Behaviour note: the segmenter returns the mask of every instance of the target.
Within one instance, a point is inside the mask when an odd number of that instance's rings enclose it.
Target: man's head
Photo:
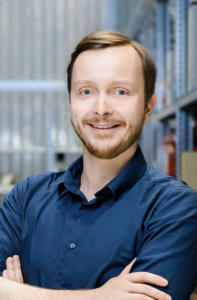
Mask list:
[[[154,91],[156,76],[156,68],[153,60],[147,51],[138,43],[130,40],[122,34],[115,32],[102,31],[93,33],[83,39],[77,46],[71,57],[71,60],[67,70],[68,74],[68,88],[71,104],[71,113],[72,123],[76,132],[89,152],[98,158],[109,159],[116,157],[131,147],[137,140],[141,132],[144,123],[147,123],[155,103]],[[108,128],[109,126],[114,128]]]
[[[120,33],[116,31],[99,31],[91,33],[89,36],[84,37],[76,47],[74,52],[71,55],[71,59],[68,66],[67,71],[67,83],[69,96],[71,92],[71,86],[73,66],[78,56],[83,52],[89,50],[98,49],[102,49],[115,46],[121,46],[130,45],[137,51],[142,63],[144,83],[144,87],[145,107],[149,100],[154,93],[157,73],[157,69],[155,63],[153,59],[147,50],[140,44],[138,42],[129,40],[129,38]]]

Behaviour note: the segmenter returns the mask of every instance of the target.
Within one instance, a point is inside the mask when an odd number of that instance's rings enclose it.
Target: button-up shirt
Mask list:
[[[156,287],[172,296],[172,300],[188,300],[197,283],[197,193],[183,182],[162,173],[146,162],[139,146],[131,160],[118,175],[95,194],[95,198],[88,202],[85,196],[80,190],[80,180],[83,168],[83,156],[76,160],[66,171],[45,173],[37,176],[32,176],[18,184],[5,198],[0,208],[0,273],[6,268],[6,258],[19,254],[24,280],[27,284],[54,289],[92,289],[103,285],[111,278],[119,275],[124,268],[136,257],[137,258],[130,272],[145,271],[160,275],[168,280],[169,284],[166,288]]]

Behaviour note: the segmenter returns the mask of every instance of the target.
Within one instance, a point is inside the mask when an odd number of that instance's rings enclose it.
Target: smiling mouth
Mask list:
[[[106,130],[104,129],[109,129],[114,128],[120,126],[120,124],[106,125],[105,126],[103,125],[104,126],[98,125],[88,124],[94,128],[101,129]]]

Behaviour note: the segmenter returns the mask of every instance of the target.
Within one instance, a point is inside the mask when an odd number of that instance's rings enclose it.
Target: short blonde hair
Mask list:
[[[83,38],[78,44],[75,49],[75,50],[71,55],[71,59],[68,65],[67,72],[67,84],[69,95],[71,91],[71,83],[73,66],[75,61],[79,55],[81,53],[88,50],[106,48],[115,46],[119,46],[130,45],[137,51],[140,57],[142,64],[145,89],[144,93],[145,101],[145,107],[147,106],[148,102],[153,94],[154,94],[157,71],[156,65],[152,57],[146,49],[142,45],[135,41],[132,41],[127,37],[121,33],[116,31],[96,31]]]

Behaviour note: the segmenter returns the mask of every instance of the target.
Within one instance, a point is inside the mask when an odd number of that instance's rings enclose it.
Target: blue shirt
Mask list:
[[[156,287],[172,296],[172,300],[188,300],[197,283],[197,193],[183,182],[159,172],[146,162],[139,146],[136,153],[123,170],[110,182],[95,194],[95,198],[88,202],[79,188],[80,179],[83,167],[83,161],[82,157],[75,161],[67,171],[46,173],[38,176],[32,176],[18,184],[6,197],[0,208],[0,273],[6,268],[6,258],[18,254],[21,260],[22,270],[25,282],[33,285],[55,289],[91,289],[101,286],[111,278],[119,275],[124,268],[136,257],[138,257],[130,272],[146,271],[160,275],[170,282],[166,288]]]

